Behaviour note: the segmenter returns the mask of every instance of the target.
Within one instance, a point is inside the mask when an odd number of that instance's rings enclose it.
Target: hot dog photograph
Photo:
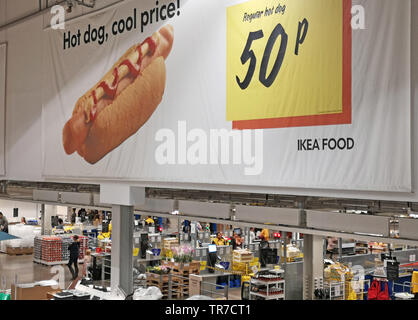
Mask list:
[[[111,69],[95,86],[80,97],[75,106],[72,116],[65,125],[63,129],[63,146],[66,153],[70,155],[76,152],[90,164],[95,164],[107,154],[124,142],[129,137],[134,134],[146,123],[160,103],[164,94],[166,82],[166,74],[165,61],[173,48],[174,32],[172,25],[166,25],[139,44],[133,45],[115,64]]]

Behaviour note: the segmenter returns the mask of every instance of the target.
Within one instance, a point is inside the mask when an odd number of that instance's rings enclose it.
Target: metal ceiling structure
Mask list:
[[[192,215],[180,212],[179,218],[226,224],[232,224],[243,227],[248,226],[268,228],[285,232],[295,232],[307,234],[371,241],[377,241],[391,243],[399,243],[418,246],[418,239],[398,238],[353,232],[310,227],[303,224],[291,225],[263,222],[258,222],[243,220],[236,220],[232,213],[230,217],[217,218],[216,212],[199,216],[204,209],[214,204],[221,206],[230,205],[231,209],[242,205],[263,208],[276,208],[280,216],[280,207],[296,211],[301,210],[317,210],[341,212],[351,212],[364,213],[356,216],[384,216],[388,217],[391,229],[397,228],[398,222],[397,217],[401,215],[405,216],[418,208],[418,203],[395,202],[349,199],[322,198],[285,195],[221,192],[197,190],[162,189],[154,188],[145,188],[146,198],[152,201],[156,200],[160,203],[168,202],[170,204],[163,209],[159,208],[150,210],[134,207],[139,214],[147,212],[151,215],[176,218],[171,214],[178,203],[191,202],[198,206]],[[107,210],[111,209],[110,204],[100,204],[100,185],[87,184],[14,181],[4,180],[0,182],[0,199],[76,207],[95,208]],[[48,197],[37,199],[35,195],[42,192],[53,195],[48,201]]]
[[[300,208],[302,205],[304,209],[313,210],[337,210],[342,212],[351,211],[360,211],[370,214],[387,214],[396,215],[405,214],[418,211],[418,203],[387,201],[336,198],[306,197],[287,195],[249,193],[229,192],[223,192],[198,190],[163,189],[159,188],[146,188],[146,197],[160,199],[190,200],[206,202],[225,203],[259,206],[290,208]],[[93,184],[57,183],[49,182],[37,182],[15,181],[4,180],[0,182],[0,198],[14,200],[33,200],[33,190],[46,190],[62,192],[68,192],[100,194],[100,186]]]

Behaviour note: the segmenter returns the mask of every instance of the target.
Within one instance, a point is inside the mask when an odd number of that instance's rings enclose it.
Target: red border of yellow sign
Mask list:
[[[292,127],[315,126],[346,124],[351,124],[352,120],[352,43],[351,16],[352,0],[343,0],[343,80],[342,112],[337,114],[332,114],[305,116],[290,117],[266,119],[248,120],[233,121],[233,129],[243,130],[248,129],[258,129],[281,128]]]

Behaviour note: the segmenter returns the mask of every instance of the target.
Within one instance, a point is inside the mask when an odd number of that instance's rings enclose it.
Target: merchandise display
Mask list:
[[[64,236],[35,236],[34,258],[34,262],[49,265],[60,264],[64,264],[68,263],[69,255],[68,248],[69,244],[73,241],[71,236],[62,235]],[[84,257],[85,253],[88,248],[88,237],[84,236],[79,236],[80,244],[80,249],[79,262],[83,262]]]
[[[285,300],[285,289],[284,270],[272,270],[265,273],[257,273],[250,281],[250,298],[254,300]]]

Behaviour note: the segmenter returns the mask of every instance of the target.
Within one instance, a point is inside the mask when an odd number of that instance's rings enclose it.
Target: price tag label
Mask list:
[[[235,129],[273,128],[294,126],[351,123],[351,0],[252,0],[227,8],[227,120],[232,121]]]

